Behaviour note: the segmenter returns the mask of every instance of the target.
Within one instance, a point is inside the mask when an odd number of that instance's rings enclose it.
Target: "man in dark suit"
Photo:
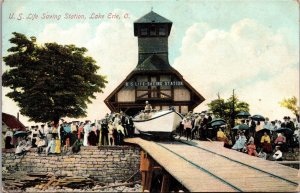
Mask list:
[[[284,121],[281,125],[282,128],[288,128],[292,130],[293,131],[294,131],[294,125],[292,122],[291,124],[290,117],[286,116],[284,117]],[[286,137],[286,143],[289,147],[291,144],[292,140],[293,132],[289,133],[290,132],[287,132],[285,133]]]
[[[133,121],[131,115],[130,117],[126,117],[126,128],[128,133],[128,137],[133,137],[134,135],[134,126]]]
[[[127,130],[126,134],[127,132],[128,134],[127,126],[126,117],[123,112],[124,111],[120,111],[120,116],[121,124],[123,127],[123,128]]]
[[[204,113],[201,113],[200,116],[201,117],[200,124],[200,139],[202,140],[206,140],[207,136],[207,129],[208,119],[206,118]]]

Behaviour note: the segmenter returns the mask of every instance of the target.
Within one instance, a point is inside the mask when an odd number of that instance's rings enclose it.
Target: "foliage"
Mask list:
[[[293,97],[289,98],[285,99],[287,98],[285,98],[281,101],[279,103],[281,107],[284,107],[290,110],[297,118],[298,120],[299,118],[299,107],[297,105],[298,100],[297,99],[294,95]]]
[[[8,49],[9,55],[4,58],[5,64],[11,68],[3,73],[3,86],[11,88],[12,91],[5,95],[14,100],[20,108],[21,114],[28,116],[31,121],[40,122],[44,122],[52,120],[55,121],[62,117],[74,117],[76,118],[86,116],[87,103],[91,103],[91,99],[95,99],[95,93],[102,92],[107,82],[105,77],[96,73],[99,68],[93,58],[85,55],[87,48],[79,48],[74,45],[60,45],[56,43],[46,43],[43,45],[37,45],[35,37],[28,38],[22,34],[14,32],[10,42],[15,45]]]
[[[233,128],[234,120],[235,118],[238,113],[243,112],[249,112],[249,104],[243,101],[241,101],[234,95],[231,96],[231,97],[226,100],[223,99],[219,97],[219,98],[212,101],[208,104],[209,109],[216,117],[220,118],[224,118],[227,122],[228,123],[230,123]]]

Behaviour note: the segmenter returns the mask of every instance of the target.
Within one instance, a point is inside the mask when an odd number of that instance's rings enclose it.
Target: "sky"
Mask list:
[[[217,98],[217,92],[223,98],[228,99],[234,90],[240,100],[249,102],[251,114],[260,114],[271,119],[282,119],[284,115],[294,117],[290,111],[280,106],[278,102],[285,98],[296,96],[299,100],[299,6],[296,0],[250,0],[246,1],[234,0],[170,1],[120,1],[82,0],[25,0],[6,0],[2,6],[2,56],[8,55],[7,49],[12,46],[9,42],[13,32],[24,33],[27,37],[35,36],[38,43],[55,42],[62,44],[74,44],[88,49],[88,55],[93,57],[100,67],[98,73],[107,76],[108,83],[103,93],[99,93],[93,103],[88,105],[87,114],[87,119],[91,120],[100,119],[109,111],[103,101],[125,78],[136,67],[138,54],[137,39],[133,34],[133,22],[152,10],[173,22],[171,33],[169,37],[169,60],[171,65],[182,74],[184,79],[190,83],[206,100],[193,111],[197,112],[208,109],[207,104]],[[2,87],[2,111],[11,114],[16,115],[19,109],[16,103],[4,95],[10,90]],[[29,126],[35,123],[28,122],[28,117],[20,115],[20,121]],[[2,64],[2,73],[9,68]],[[102,18],[95,19],[94,15],[103,16]],[[67,17],[73,15],[76,19]]]

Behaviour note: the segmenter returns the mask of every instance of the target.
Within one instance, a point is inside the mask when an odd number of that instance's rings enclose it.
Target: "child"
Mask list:
[[[55,153],[59,154],[60,152],[61,154],[61,143],[58,136],[57,138],[56,136],[55,143]]]

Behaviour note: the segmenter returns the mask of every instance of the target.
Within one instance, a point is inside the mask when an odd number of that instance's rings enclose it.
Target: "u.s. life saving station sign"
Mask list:
[[[182,81],[160,81],[158,82],[127,82],[125,83],[125,87],[132,87],[149,86],[182,86],[184,85]]]

